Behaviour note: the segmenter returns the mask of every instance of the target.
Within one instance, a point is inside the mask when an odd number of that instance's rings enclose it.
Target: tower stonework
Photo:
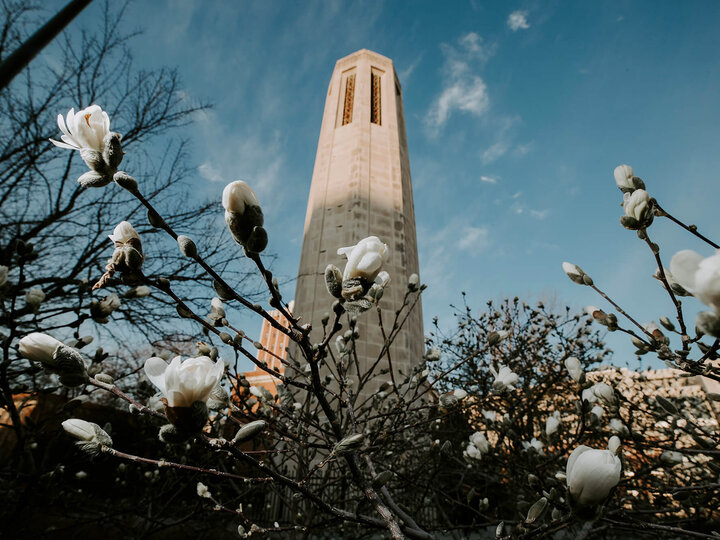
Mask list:
[[[363,49],[337,61],[328,89],[309,196],[295,300],[294,313],[313,325],[312,340],[319,343],[323,336],[321,320],[326,312],[332,314],[333,299],[326,291],[323,272],[329,263],[344,269],[346,259],[336,253],[338,248],[353,245],[365,237],[376,236],[390,248],[390,259],[385,268],[392,277],[380,303],[385,331],[389,333],[397,310],[402,304],[409,276],[419,272],[413,196],[401,88],[391,60],[374,52]],[[407,375],[422,359],[424,344],[421,307],[419,301],[390,350],[396,380],[404,378],[397,371]],[[358,328],[361,337],[355,345],[361,371],[373,364],[380,354],[383,342],[375,308],[358,316]],[[375,372],[389,366],[385,355]],[[377,376],[376,381],[389,380],[389,374]],[[376,389],[378,382],[365,391]]]

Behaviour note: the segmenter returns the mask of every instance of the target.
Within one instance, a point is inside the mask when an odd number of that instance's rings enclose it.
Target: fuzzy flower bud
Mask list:
[[[1,265],[0,266],[0,287],[4,286],[7,282],[8,278],[9,269],[7,266]]]
[[[589,286],[593,284],[593,282],[589,275],[588,275],[577,265],[567,262],[563,262],[562,265],[563,270],[573,282],[582,285],[587,285]]]
[[[560,414],[558,411],[554,411],[552,415],[548,416],[546,420],[546,426],[545,431],[547,436],[549,437],[556,433],[560,425],[561,421]]]
[[[113,234],[107,237],[115,244],[115,250],[111,259],[116,269],[124,272],[139,269],[144,259],[141,240],[138,234],[129,222],[123,221],[115,227]]]
[[[32,288],[26,292],[26,303],[33,311],[37,310],[44,300],[46,296],[43,290],[39,288]]]
[[[25,358],[42,363],[44,365],[54,366],[53,356],[58,346],[62,345],[62,342],[44,333],[31,333],[21,339],[19,343],[19,353]]]
[[[101,427],[94,423],[79,419],[73,418],[62,422],[62,426],[66,432],[77,439],[81,445],[84,443],[92,443],[111,447],[113,443],[110,437]]]
[[[103,324],[107,323],[109,315],[113,313],[121,304],[119,297],[114,293],[106,295],[101,301],[93,300],[90,307],[91,315],[94,321]]]
[[[624,203],[624,207],[625,215],[634,219],[640,224],[643,224],[649,216],[651,208],[649,194],[644,189],[637,189],[631,194],[626,196]]]
[[[225,211],[225,219],[228,227],[235,241],[249,251],[257,253],[261,252],[267,244],[267,234],[263,228],[264,216],[257,197],[251,188],[245,182],[238,180],[227,185],[223,191],[222,202]]]

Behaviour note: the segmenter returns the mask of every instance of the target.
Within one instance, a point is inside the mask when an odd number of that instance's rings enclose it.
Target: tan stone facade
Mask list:
[[[317,342],[322,338],[321,318],[330,311],[333,299],[326,291],[323,274],[328,263],[344,268],[345,260],[336,253],[338,248],[353,245],[363,238],[374,235],[387,244],[392,255],[386,268],[392,279],[381,301],[384,324],[388,330],[403,300],[409,275],[419,273],[413,199],[401,88],[391,60],[368,50],[361,50],[337,61],[328,90],[309,197],[295,300],[295,313],[313,325],[312,339]],[[424,345],[421,309],[419,303],[391,349],[394,370],[406,373],[421,361]],[[383,343],[375,311],[371,310],[358,317],[361,338],[356,347],[362,370],[377,359]],[[384,358],[378,368],[388,367]]]
[[[266,363],[268,367],[282,374],[284,373],[285,367],[281,360],[287,358],[287,348],[289,344],[289,337],[272,326],[267,320],[263,320],[260,337],[258,341],[262,344],[263,349],[259,351],[257,357],[258,361]],[[278,379],[263,370],[259,368],[255,369],[244,374],[250,385],[264,387],[275,395]],[[286,328],[290,326],[287,320],[278,310],[272,310],[269,313],[272,318]],[[294,303],[290,302],[289,307],[291,313],[293,309]]]

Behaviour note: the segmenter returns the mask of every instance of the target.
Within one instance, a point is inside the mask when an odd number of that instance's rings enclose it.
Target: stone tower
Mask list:
[[[313,325],[312,340],[317,343],[322,337],[321,319],[326,312],[332,313],[333,298],[327,292],[324,281],[324,270],[329,263],[344,269],[345,258],[336,254],[338,248],[353,245],[372,234],[388,245],[391,253],[389,264],[385,266],[392,279],[381,301],[383,323],[387,333],[392,326],[396,310],[401,307],[409,276],[418,272],[418,260],[414,208],[401,88],[391,60],[364,48],[337,61],[328,89],[309,197],[295,300],[294,313]],[[409,374],[409,368],[420,363],[424,350],[424,339],[421,308],[419,302],[390,350],[396,380],[404,378],[397,371]],[[383,342],[375,309],[357,316],[361,338],[356,348],[362,370],[378,358]],[[377,368],[388,367],[385,356]],[[378,380],[388,380],[390,375],[383,375]]]

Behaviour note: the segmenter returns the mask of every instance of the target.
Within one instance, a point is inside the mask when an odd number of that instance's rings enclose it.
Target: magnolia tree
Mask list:
[[[679,393],[684,384],[678,371],[668,388],[655,376],[607,366],[592,370],[609,359],[609,352],[593,324],[599,308],[589,306],[586,315],[572,315],[567,308],[560,316],[542,303],[532,307],[515,299],[497,305],[490,301],[487,311],[476,316],[467,305],[457,311],[458,323],[455,331],[447,335],[437,326],[430,336],[428,359],[435,372],[448,374],[439,385],[462,397],[452,409],[438,411],[430,462],[423,467],[431,476],[429,481],[447,528],[465,532],[487,529],[489,535],[527,537],[574,535],[615,538],[636,531],[708,537],[718,517],[714,503],[717,469],[710,458],[715,454],[711,432],[714,414],[704,392],[687,395]]]
[[[203,449],[218,466],[204,466],[129,453],[96,423],[72,417],[62,424],[84,453],[206,474],[208,480],[196,484],[198,497],[235,516],[239,533],[318,534],[336,526],[352,537],[369,530],[386,530],[392,537],[432,538],[431,530],[476,530],[491,526],[498,536],[548,536],[562,530],[611,535],[620,530],[653,530],[708,536],[702,530],[714,513],[688,503],[715,494],[710,460],[714,454],[715,436],[697,421],[695,409],[679,406],[658,395],[649,400],[647,387],[612,370],[586,373],[587,367],[602,360],[607,352],[591,321],[601,321],[610,331],[625,331],[646,352],[651,351],[691,374],[713,375],[711,360],[718,342],[704,347],[700,360],[689,361],[690,346],[701,343],[700,335],[713,334],[713,313],[702,314],[700,334],[690,339],[678,309],[683,349],[671,351],[668,339],[653,324],[624,329],[617,317],[590,306],[587,317],[554,314],[542,305],[532,308],[515,300],[476,318],[466,306],[454,336],[433,335],[427,355],[410,374],[378,367],[423,289],[415,275],[406,284],[406,295],[388,332],[381,324],[386,340],[376,361],[362,371],[355,354],[359,318],[376,312],[391,278],[383,269],[389,248],[376,236],[337,250],[348,259],[344,270],[327,267],[328,310],[320,342],[310,341],[310,327],[289,309],[261,255],[268,242],[261,205],[251,188],[241,180],[228,184],[222,198],[228,230],[267,285],[271,305],[289,321],[284,327],[261,306],[239,293],[207,261],[194,241],[167,223],[130,174],[119,169],[124,156],[119,135],[109,130],[110,119],[99,106],[57,118],[62,137],[54,145],[80,154],[88,169],[78,180],[93,189],[123,189],[147,209],[150,223],[173,237],[181,254],[212,278],[216,295],[207,318],[178,294],[171,278],[145,275],[144,268],[153,255],[143,248],[143,238],[127,220],[119,223],[109,236],[113,250],[93,289],[103,289],[117,274],[127,286],[148,287],[175,305],[178,315],[205,329],[209,343],[198,342],[196,358],[147,358],[143,372],[160,393],[146,403],[133,397],[133,389],[116,384],[107,373],[91,374],[81,353],[47,333],[32,332],[18,340],[18,354],[56,374],[61,385],[108,392],[129,404],[131,411],[156,418],[158,438],[167,446],[186,445]],[[261,317],[290,338],[294,348],[283,374],[256,359],[254,350],[263,348],[234,325],[223,304],[232,303]],[[672,263],[678,281],[704,299],[711,299],[711,289],[702,273],[710,264],[683,252]],[[224,363],[242,356],[279,381],[277,395],[249,383]],[[659,262],[659,249],[649,241],[645,228],[659,207],[652,200],[624,226],[636,226]],[[564,268],[573,281],[598,289],[581,268],[565,263]],[[675,302],[679,285],[660,267],[661,280]],[[642,430],[669,416],[671,421],[654,438]],[[385,380],[378,391],[366,391],[378,376]],[[667,506],[648,512],[659,500]],[[234,485],[235,493],[229,494],[223,483]]]

